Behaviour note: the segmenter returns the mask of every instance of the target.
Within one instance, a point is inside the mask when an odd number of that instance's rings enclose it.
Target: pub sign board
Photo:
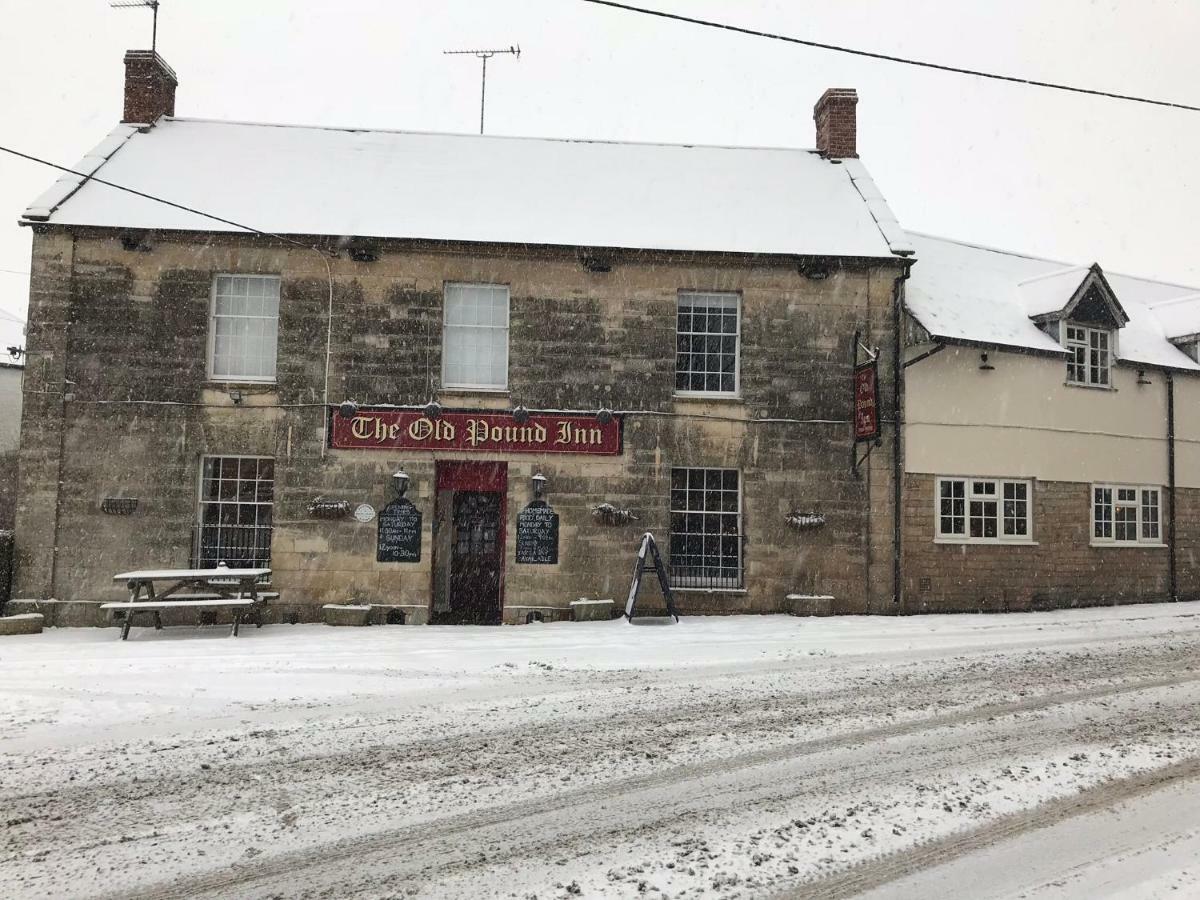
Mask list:
[[[558,564],[559,529],[559,516],[548,505],[545,501],[535,500],[518,513],[516,535],[516,562],[520,564],[531,564],[554,565]]]
[[[445,412],[436,419],[427,418],[421,410],[399,409],[359,409],[353,417],[347,418],[331,406],[330,446],[335,449],[440,450],[617,456],[622,450],[622,421],[619,415],[604,423],[592,415],[535,413],[519,424],[510,413],[478,412]]]
[[[877,366],[875,360],[867,363],[856,366],[854,370],[854,433],[855,441],[874,440],[880,436],[878,381]]]
[[[391,502],[377,514],[377,561],[383,563],[419,562],[421,557],[422,514],[411,501],[401,498]]]

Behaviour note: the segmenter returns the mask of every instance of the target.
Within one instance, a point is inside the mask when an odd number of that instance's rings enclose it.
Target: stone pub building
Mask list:
[[[409,622],[513,622],[569,616],[572,600],[624,598],[641,533],[651,531],[665,552],[681,613],[787,610],[790,595],[832,595],[842,612],[892,612],[896,595],[897,360],[901,293],[912,250],[856,154],[854,91],[828,90],[815,106],[817,150],[680,146],[300,127],[175,118],[176,75],[156,53],[129,52],[123,122],[77,166],[24,212],[34,238],[17,525],[16,598],[56,599],[76,608],[123,595],[111,576],[131,568],[269,564],[279,619],[317,620],[322,603],[365,603],[400,608]],[[852,429],[853,365],[878,353],[880,441],[856,443]]]

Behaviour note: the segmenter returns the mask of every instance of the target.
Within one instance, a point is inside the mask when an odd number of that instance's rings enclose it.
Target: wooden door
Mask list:
[[[501,540],[501,497],[499,493],[475,491],[456,491],[453,500],[450,588],[451,619],[464,624],[500,624]]]

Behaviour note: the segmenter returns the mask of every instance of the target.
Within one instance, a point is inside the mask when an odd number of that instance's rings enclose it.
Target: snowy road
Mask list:
[[[633,627],[620,622],[485,629],[270,627],[229,640],[218,630],[142,631],[123,644],[109,631],[61,631],[0,642],[1,897],[569,897],[984,896],[1156,896],[1200,891],[1200,803],[1200,606],[1182,604],[1026,615],[802,620],[785,617],[691,618],[674,627]]]

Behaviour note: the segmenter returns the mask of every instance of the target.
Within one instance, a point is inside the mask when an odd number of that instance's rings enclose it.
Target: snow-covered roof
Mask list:
[[[933,338],[1047,353],[1065,353],[1061,345],[1040,329],[1030,317],[1060,310],[1091,272],[1087,267],[908,232],[917,256],[906,290],[906,308]],[[1119,331],[1118,358],[1131,363],[1200,371],[1199,365],[1170,342],[1170,338],[1200,333],[1200,291],[1194,288],[1105,271],[1105,279],[1129,320]]]
[[[905,236],[859,160],[831,161],[810,150],[654,144],[361,130],[165,118],[149,129],[120,126],[80,164],[85,173],[271,233],[426,239],[575,246],[884,258],[911,252]],[[121,228],[232,231],[236,228],[68,174],[33,203],[25,213],[26,221]]]
[[[1,308],[0,309],[0,365],[7,366],[23,366],[24,362],[23,356],[19,357],[10,353],[9,348],[14,347],[23,349],[25,345],[25,321]]]

